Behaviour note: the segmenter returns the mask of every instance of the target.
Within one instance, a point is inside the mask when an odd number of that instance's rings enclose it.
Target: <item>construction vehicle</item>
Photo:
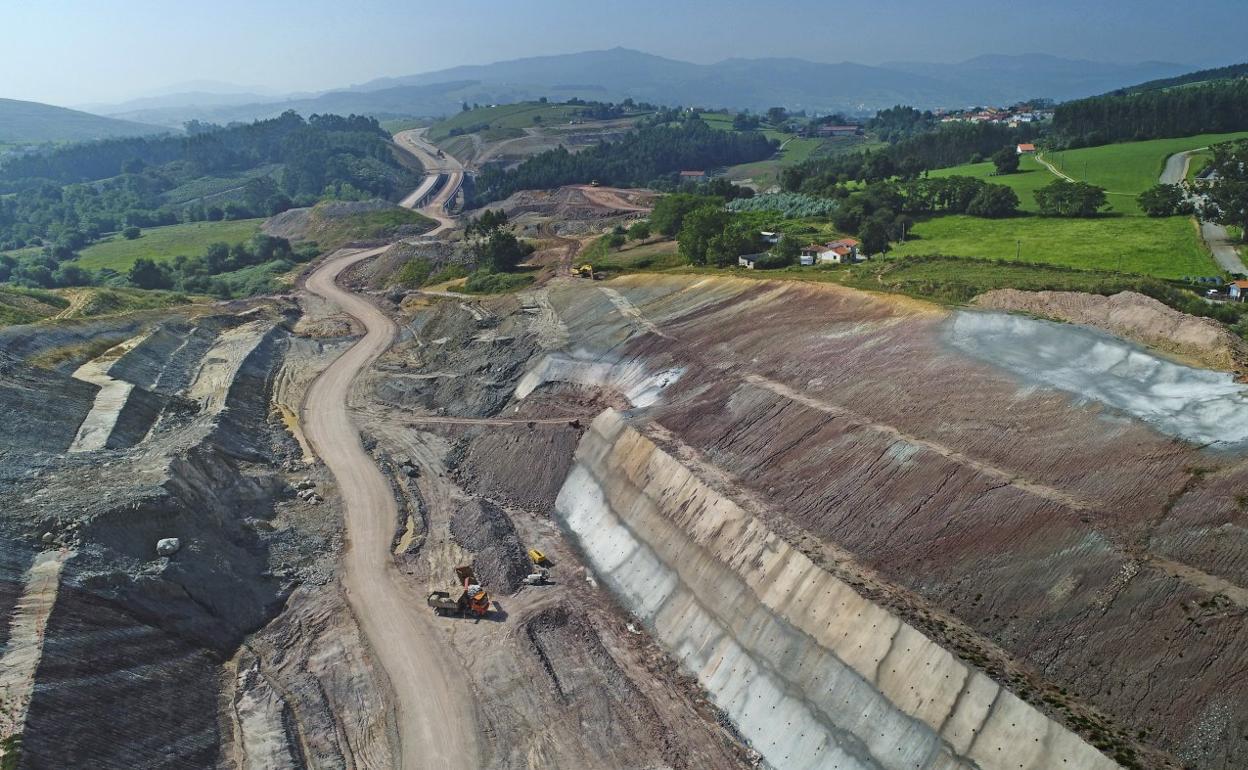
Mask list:
[[[539,567],[535,572],[528,575],[522,580],[524,584],[533,586],[546,585],[549,581],[549,570],[543,567]]]
[[[586,263],[571,269],[571,273],[573,276],[595,280],[602,280],[603,274],[594,270],[593,265],[589,263]]]
[[[596,179],[591,181],[589,184],[591,187],[595,187],[595,188],[600,186],[600,182]]]
[[[543,552],[535,548],[528,550],[528,555],[534,565],[541,566],[548,564],[548,560]]]
[[[453,598],[450,591],[432,590],[427,597],[427,604],[439,615],[457,615],[481,618],[488,614],[490,607],[490,598],[488,592],[477,582],[471,566],[455,567],[455,573],[463,588],[458,598]]]

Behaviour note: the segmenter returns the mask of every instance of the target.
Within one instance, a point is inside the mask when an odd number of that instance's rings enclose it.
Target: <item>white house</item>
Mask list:
[[[761,231],[759,234],[762,241],[770,245],[778,245],[783,238],[782,233],[767,231]]]
[[[1229,284],[1227,293],[1230,298],[1237,301],[1245,301],[1248,297],[1248,280],[1240,279]]]
[[[750,269],[756,269],[756,261],[768,255],[765,253],[742,255],[738,257],[738,265]]]
[[[821,244],[812,244],[802,250],[802,264],[846,264],[859,259],[858,247],[860,242],[855,239],[848,238]]]

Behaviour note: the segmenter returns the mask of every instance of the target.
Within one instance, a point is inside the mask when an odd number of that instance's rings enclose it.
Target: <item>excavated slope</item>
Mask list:
[[[790,768],[1066,768],[1114,768],[1112,761],[884,609],[868,601],[782,541],[755,518],[696,478],[692,473],[609,410],[596,419],[577,451],[577,463],[559,495],[556,510],[600,575],[709,691],[714,699],[772,766]]]
[[[1241,676],[1248,659],[1248,537],[1243,512],[1248,473],[1241,444],[1207,446],[1203,436],[1239,435],[1245,397],[1228,376],[1182,367],[1095,330],[986,313],[961,313],[825,286],[702,278],[639,276],[610,281],[614,296],[593,284],[571,283],[551,291],[550,300],[568,332],[567,359],[627,373],[625,387],[647,373],[683,372],[635,415],[660,424],[696,458],[751,498],[755,516],[822,564],[854,564],[883,581],[874,594],[897,613],[1038,702],[1040,693],[1083,737],[1127,758],[1136,740],[1197,768],[1238,768],[1248,761],[1248,684]],[[1053,356],[1065,349],[1082,351],[1077,368]],[[1102,391],[1079,392],[1088,376],[1106,385]],[[558,369],[543,365],[533,371],[558,378]]]

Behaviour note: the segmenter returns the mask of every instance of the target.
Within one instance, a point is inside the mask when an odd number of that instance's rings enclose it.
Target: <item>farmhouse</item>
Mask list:
[[[683,182],[689,182],[700,183],[706,181],[707,175],[705,171],[695,170],[686,170],[680,172],[680,180]]]
[[[1036,152],[1036,148],[1034,144],[1030,143],[1021,143],[1017,145],[1016,152],[1019,154],[1031,154]]]
[[[829,264],[846,264],[859,259],[858,247],[860,242],[855,239],[848,238],[821,244],[811,244],[803,249],[801,255],[801,264],[805,265],[818,263]]]
[[[1228,296],[1232,299],[1238,301],[1245,301],[1248,297],[1248,280],[1239,279],[1228,285]]]
[[[852,125],[825,125],[815,128],[815,134],[820,137],[855,136],[862,134],[863,130],[862,126]]]
[[[738,265],[750,269],[755,269],[757,261],[767,255],[764,251],[764,253],[758,253],[738,256]]]

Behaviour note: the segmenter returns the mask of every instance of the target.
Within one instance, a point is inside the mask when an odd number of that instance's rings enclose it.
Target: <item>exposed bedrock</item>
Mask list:
[[[552,291],[551,298],[582,357],[631,362],[655,373],[684,365],[687,371],[636,417],[659,424],[685,447],[681,460],[721,476],[769,527],[825,566],[858,565],[884,583],[865,591],[1035,703],[1043,702],[1083,736],[1114,752],[1137,742],[1197,768],[1238,768],[1248,756],[1248,687],[1238,674],[1248,665],[1248,530],[1243,526],[1248,470],[1240,448],[1210,449],[1163,430],[1150,399],[1184,398],[1189,383],[1212,383],[1237,412],[1237,392],[1228,377],[1181,367],[1100,333],[1025,319],[957,328],[957,315],[928,306],[834,288],[729,280],[645,277],[617,279],[611,285],[666,336],[646,332],[592,287]],[[953,343],[954,328],[963,339],[1022,358],[1033,368],[1058,365],[1042,349],[1086,351],[1108,366],[1102,400]]]
[[[777,537],[765,525],[714,490],[609,409],[596,419],[578,449],[576,464],[560,494],[556,511],[600,576],[700,682],[771,765],[788,768],[1113,768],[1111,760],[881,607],[870,602]]]
[[[20,768],[98,767],[103,768],[209,767],[216,763],[226,739],[220,723],[222,668],[247,635],[264,626],[282,607],[297,575],[274,557],[297,549],[295,531],[273,528],[277,502],[290,495],[277,467],[298,449],[268,418],[269,391],[284,350],[285,330],[271,321],[253,317],[249,323],[163,324],[98,370],[133,387],[117,410],[105,445],[49,460],[35,477],[16,480],[3,490],[11,503],[1,524],[5,539],[30,559],[41,546],[44,555],[60,554],[63,566],[52,588],[45,635],[38,641],[29,707],[11,728],[21,735]],[[40,411],[51,414],[63,409],[48,392],[31,395]],[[171,556],[158,555],[156,543],[174,537],[181,546]],[[22,559],[4,559],[6,576],[21,568]],[[70,415],[82,421],[99,402],[84,401],[89,408]],[[0,587],[0,603],[7,603],[9,591]]]

